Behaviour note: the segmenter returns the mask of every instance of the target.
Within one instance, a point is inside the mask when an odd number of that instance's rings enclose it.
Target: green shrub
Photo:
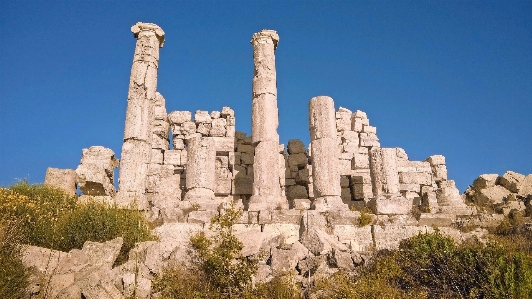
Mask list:
[[[361,211],[361,214],[359,218],[358,219],[358,226],[361,227],[371,224],[373,220],[373,218],[371,217],[366,209],[365,209]]]
[[[25,290],[28,285],[28,279],[29,275],[21,260],[20,251],[20,236],[15,223],[6,223],[5,221],[0,223],[0,298],[23,298]]]
[[[24,182],[5,188],[0,188],[0,217],[6,221],[17,220],[21,236],[21,242],[32,245],[65,251],[82,247],[85,241],[103,242],[122,236],[124,241],[117,263],[127,260],[127,254],[136,242],[154,239],[145,219],[139,211],[119,209],[102,203],[95,202],[84,204],[77,203],[77,197],[66,195],[62,190],[42,185],[30,185]]]
[[[161,293],[163,298],[248,298],[251,294],[251,283],[252,275],[256,272],[258,260],[247,258],[241,255],[242,244],[232,232],[232,227],[241,216],[243,212],[233,206],[211,219],[210,229],[214,232],[214,236],[208,238],[203,231],[190,237],[190,242],[194,252],[195,269],[174,268],[166,270],[160,278],[155,281],[154,286],[155,290]],[[170,285],[167,281],[173,281]]]

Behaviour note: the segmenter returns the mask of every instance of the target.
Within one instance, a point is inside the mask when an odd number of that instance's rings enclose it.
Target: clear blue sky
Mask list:
[[[508,170],[532,174],[532,1],[181,1],[12,1],[0,0],[0,19],[0,185],[8,185],[19,179],[42,183],[47,167],[76,168],[81,157],[81,149],[94,145],[110,147],[119,157],[122,143],[129,77],[135,43],[130,28],[137,21],[157,23],[166,32],[166,43],[161,50],[158,89],[165,96],[168,110],[219,110],[224,106],[231,106],[236,112],[238,131],[250,132],[251,111],[252,47],[249,42],[253,33],[265,29],[276,29],[281,38],[276,52],[281,143],[296,138],[308,143],[308,100],[316,95],[330,95],[337,106],[366,111],[383,147],[403,147],[412,160],[422,160],[433,154],[445,154],[450,178],[455,179],[461,192],[481,173],[503,173]]]

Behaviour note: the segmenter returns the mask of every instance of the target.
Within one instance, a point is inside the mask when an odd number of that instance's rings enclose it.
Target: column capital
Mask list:
[[[274,48],[275,50],[279,41],[279,36],[275,30],[262,29],[260,32],[254,33],[250,42],[250,43],[254,45],[256,41],[263,39],[271,39],[273,42]]]
[[[153,32],[159,41],[159,47],[162,47],[164,43],[164,32],[161,27],[157,25],[152,23],[147,23],[139,22],[134,25],[131,28],[132,33],[133,33],[135,38],[138,38],[139,33],[143,31],[149,31]]]

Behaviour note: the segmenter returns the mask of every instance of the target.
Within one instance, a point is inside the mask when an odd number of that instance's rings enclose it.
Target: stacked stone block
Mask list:
[[[312,181],[312,168],[309,162],[309,157],[304,144],[301,140],[293,139],[294,140],[289,140],[287,148],[287,153],[282,160],[285,171],[283,188],[285,188],[285,192],[288,199],[294,207],[297,205],[299,209],[304,209],[307,205],[303,204],[306,202],[310,205],[309,197],[312,193],[310,188],[313,188]]]

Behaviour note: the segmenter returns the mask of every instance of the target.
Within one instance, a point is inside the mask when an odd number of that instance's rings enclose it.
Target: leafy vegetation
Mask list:
[[[0,298],[23,298],[26,286],[28,285],[28,275],[22,263],[20,252],[20,235],[13,225],[10,225],[4,221],[0,221],[0,226]]]
[[[117,263],[127,260],[127,254],[136,242],[154,239],[149,227],[140,211],[119,209],[105,204],[96,202],[82,203],[77,203],[77,197],[67,195],[61,190],[42,185],[32,185],[22,182],[7,188],[0,188],[0,218],[11,226],[16,228],[20,235],[20,241],[27,244],[65,251],[82,247],[85,241],[104,242],[121,236],[125,239]]]

